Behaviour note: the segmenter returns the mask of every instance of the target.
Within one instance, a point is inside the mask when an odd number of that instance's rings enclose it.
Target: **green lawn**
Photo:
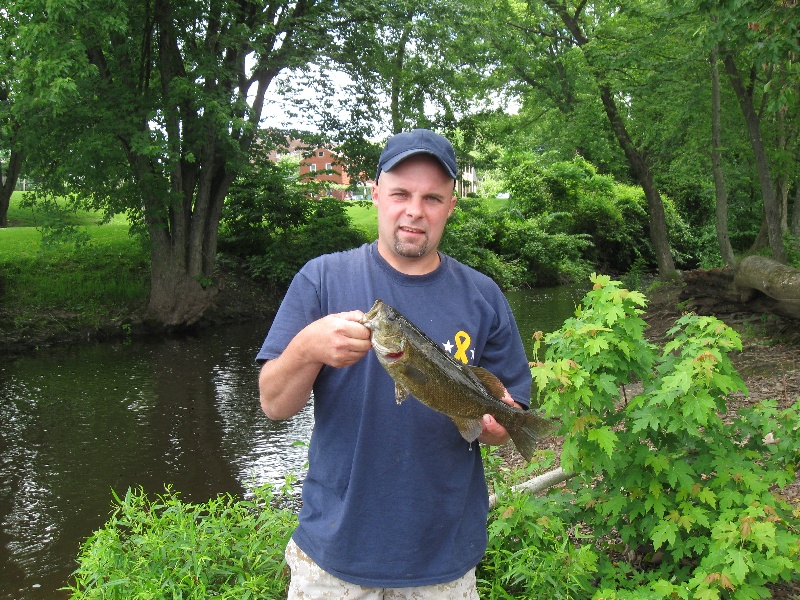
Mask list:
[[[129,235],[129,226],[124,216],[115,217],[111,222],[101,225],[102,217],[98,212],[84,211],[70,214],[66,221],[85,242],[81,246],[67,240],[63,243],[47,245],[43,244],[42,232],[36,225],[41,222],[41,215],[32,209],[21,206],[25,193],[16,192],[12,197],[9,213],[10,227],[0,229],[0,287],[3,291],[0,303],[9,308],[28,309],[32,308],[77,311],[126,306],[145,301],[149,284],[148,254],[139,242]]]

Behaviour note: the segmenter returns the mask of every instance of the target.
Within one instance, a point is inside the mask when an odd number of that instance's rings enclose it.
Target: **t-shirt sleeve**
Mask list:
[[[312,281],[310,269],[304,268],[295,275],[278,310],[263,344],[256,357],[256,362],[262,364],[268,360],[277,358],[283,351],[296,334],[309,324],[322,317],[318,292]]]
[[[497,322],[492,334],[488,339],[479,364],[497,376],[505,385],[513,399],[526,407],[530,407],[531,386],[532,380],[527,355],[516,323],[512,312],[502,292],[496,301],[497,313]]]

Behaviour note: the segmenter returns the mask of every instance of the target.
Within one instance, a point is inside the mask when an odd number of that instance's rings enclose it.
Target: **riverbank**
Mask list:
[[[95,310],[89,313],[56,309],[34,309],[26,307],[5,308],[0,305],[0,356],[12,356],[34,352],[38,349],[44,347],[92,342],[115,341],[126,339],[169,335],[160,330],[156,332],[145,323],[146,301],[119,308]],[[280,304],[281,292],[259,283],[233,269],[219,269],[216,280],[220,288],[215,305],[193,329],[202,329],[223,325],[272,318]]]
[[[56,309],[0,308],[0,353],[6,356],[30,352],[42,347],[90,342],[119,340],[131,337],[166,335],[161,331],[154,331],[145,324],[146,303],[142,302],[122,308],[96,311],[91,314]],[[773,379],[779,388],[788,373],[789,380],[800,368],[800,322],[787,318],[739,311],[715,315],[737,331],[743,339],[743,350],[732,358],[734,363],[744,377],[755,376],[756,387],[762,387],[761,379]],[[268,319],[274,314],[281,300],[282,292],[255,281],[234,269],[219,269],[217,278],[220,289],[215,305],[195,327],[206,328],[226,324]],[[704,313],[680,298],[681,284],[657,285],[646,292],[648,303],[644,317],[648,324],[647,336],[654,342],[663,343],[667,332],[684,312],[691,310]],[[781,393],[790,397],[792,389],[790,385]]]

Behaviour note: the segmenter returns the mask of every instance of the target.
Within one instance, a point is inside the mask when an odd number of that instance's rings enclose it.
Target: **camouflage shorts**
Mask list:
[[[285,557],[291,572],[291,579],[287,600],[314,600],[324,598],[333,599],[364,600],[478,600],[474,568],[460,579],[448,583],[426,586],[398,588],[371,588],[345,582],[324,571],[294,543],[291,539],[286,548]]]

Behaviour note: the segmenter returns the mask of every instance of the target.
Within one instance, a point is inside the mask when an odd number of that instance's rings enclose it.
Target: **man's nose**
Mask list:
[[[422,198],[417,197],[413,197],[407,202],[406,207],[406,215],[413,217],[418,217],[422,214],[423,210],[423,202]]]

